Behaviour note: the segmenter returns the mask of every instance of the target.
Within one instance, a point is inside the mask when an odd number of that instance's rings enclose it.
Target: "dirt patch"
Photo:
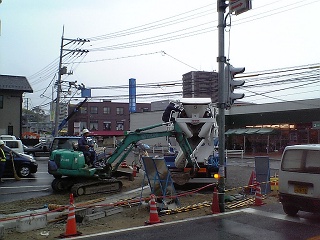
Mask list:
[[[140,205],[123,205],[123,212],[97,220],[84,223],[77,223],[77,230],[83,233],[83,235],[132,227],[143,226],[150,216],[148,204]],[[191,206],[196,204],[200,205],[198,209],[188,211],[174,214],[166,215],[159,214],[159,218],[165,222],[175,221],[188,218],[208,215],[212,214],[211,207],[206,204],[201,205],[201,203],[212,203],[213,195],[213,188],[207,189],[200,192],[195,191],[191,194],[186,194],[193,190],[177,190],[178,193],[185,193],[184,196],[179,198],[180,206],[185,207]],[[69,193],[63,194],[51,194],[53,195],[38,198],[6,203],[6,209],[3,210],[5,214],[41,208],[45,205],[51,204],[64,205],[68,205],[69,201]],[[5,239],[56,239],[56,237],[65,232],[66,223],[64,219],[59,222],[50,223],[43,229],[22,233],[18,233],[15,231],[5,230]],[[226,182],[226,189],[234,189],[231,191],[227,191],[226,196],[243,192],[241,186],[246,186],[251,175],[252,169],[247,167],[240,167],[230,166],[228,169],[228,179]],[[126,179],[122,179],[123,183],[123,192],[133,189],[141,188],[143,179],[141,175],[133,181],[129,181]],[[112,194],[94,194],[94,195],[75,197],[75,203],[91,201],[98,201],[112,196]],[[269,204],[278,202],[277,194],[272,192],[264,201]],[[236,208],[231,209],[226,209],[226,211],[231,211]]]

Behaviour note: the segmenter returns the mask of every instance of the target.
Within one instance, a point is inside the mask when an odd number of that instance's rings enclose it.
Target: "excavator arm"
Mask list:
[[[120,143],[113,153],[113,154],[109,156],[106,160],[108,164],[113,165],[112,172],[115,172],[128,155],[132,149],[138,142],[142,140],[163,137],[175,137],[188,162],[188,165],[191,166],[196,167],[197,165],[195,161],[192,157],[192,150],[187,139],[182,131],[179,126],[175,122],[173,130],[162,131],[154,132],[145,132],[149,130],[166,125],[165,123],[158,124],[138,129],[133,132],[129,132],[125,137]]]

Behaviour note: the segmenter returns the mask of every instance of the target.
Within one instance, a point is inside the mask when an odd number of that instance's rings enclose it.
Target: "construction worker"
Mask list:
[[[167,122],[172,121],[170,122],[175,122],[175,118],[171,115],[175,112],[181,112],[181,110],[177,107],[175,106],[174,102],[170,102],[168,106],[166,108],[162,116],[162,120],[165,122]]]
[[[89,167],[93,165],[95,161],[96,157],[96,154],[94,150],[94,145],[89,143],[88,139],[87,138],[89,135],[90,131],[87,129],[83,129],[82,133],[82,137],[78,140],[78,147],[79,151],[82,151],[85,157],[86,161],[86,163]]]
[[[0,183],[3,183],[4,182],[2,178],[2,177],[4,173],[6,161],[6,156],[3,149],[4,145],[4,143],[1,139],[0,142]]]

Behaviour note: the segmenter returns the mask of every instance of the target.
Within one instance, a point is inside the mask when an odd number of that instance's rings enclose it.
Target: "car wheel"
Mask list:
[[[19,167],[17,171],[17,174],[21,177],[27,177],[31,174],[30,167],[26,165],[23,165]]]
[[[290,216],[294,216],[298,213],[299,209],[297,207],[289,205],[283,205],[283,209],[286,214]]]

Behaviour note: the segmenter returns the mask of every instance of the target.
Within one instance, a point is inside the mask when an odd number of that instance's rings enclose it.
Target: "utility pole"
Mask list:
[[[61,89],[61,84],[62,68],[61,70],[62,62],[63,46],[64,30],[64,26],[63,28],[61,40],[60,52],[59,65],[58,72],[57,89],[57,94],[55,110],[55,122],[54,120],[55,126],[54,133],[54,137],[58,136],[58,130],[60,111],[60,107]]]
[[[90,51],[77,48],[75,49],[65,49],[66,46],[72,43],[82,44],[82,45],[87,42],[89,42],[89,40],[83,39],[77,38],[79,39],[70,39],[64,38],[64,27],[63,27],[60,50],[59,67],[58,73],[57,88],[57,94],[55,110],[55,118],[54,122],[55,126],[54,125],[53,137],[58,136],[59,132],[59,126],[60,106],[60,102],[62,89],[61,85],[62,81],[61,82],[62,75],[67,74],[72,74],[72,72],[68,73],[67,72],[67,67],[62,67],[63,63],[63,57],[71,53],[71,54],[76,53],[80,56],[85,53],[87,53]],[[67,41],[66,45],[63,41]],[[64,52],[68,52],[67,53],[63,55]]]
[[[225,82],[224,69],[226,61],[224,50],[224,36],[225,22],[224,15],[227,5],[224,0],[217,0],[218,22],[218,55],[217,59],[218,65],[218,120],[219,142],[218,148],[219,158],[219,174],[220,176],[218,181],[219,203],[219,207],[221,212],[225,212],[225,204],[224,200],[225,194],[225,164],[226,160],[225,153],[225,98],[226,100],[225,91],[225,87],[226,89]]]

